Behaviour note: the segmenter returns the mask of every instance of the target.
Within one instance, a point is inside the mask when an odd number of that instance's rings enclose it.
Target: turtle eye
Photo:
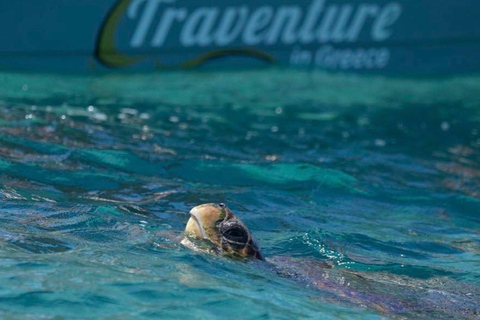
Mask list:
[[[219,229],[222,235],[222,237],[227,243],[236,248],[242,248],[246,246],[248,242],[249,238],[248,232],[238,221],[230,220],[231,221],[224,222],[220,224]]]
[[[240,243],[246,243],[248,240],[248,236],[245,230],[244,229],[237,228],[233,228],[226,230],[223,234],[223,236],[228,240]]]

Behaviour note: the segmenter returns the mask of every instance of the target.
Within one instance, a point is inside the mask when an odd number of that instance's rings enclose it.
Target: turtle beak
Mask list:
[[[223,219],[225,217],[225,213],[223,209],[220,205],[212,204],[202,204],[191,209],[190,214],[190,218],[187,223],[185,230],[185,233],[190,237],[201,239],[206,239],[211,241],[217,244],[220,240],[217,228],[216,226],[218,221]]]

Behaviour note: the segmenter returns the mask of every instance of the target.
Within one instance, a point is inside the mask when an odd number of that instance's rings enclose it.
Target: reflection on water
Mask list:
[[[480,248],[479,229],[480,190],[479,81],[476,77],[420,80],[355,77],[300,71],[270,70],[249,72],[90,76],[1,73],[0,78],[0,212],[0,312],[3,318],[105,317],[116,318],[213,318],[233,316],[244,318],[362,318],[403,316],[429,319],[478,317]],[[191,207],[204,202],[226,202],[255,234],[272,265],[245,263],[193,253],[177,243]]]

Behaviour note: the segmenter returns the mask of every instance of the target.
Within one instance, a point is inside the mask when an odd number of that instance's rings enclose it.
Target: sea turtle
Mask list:
[[[361,272],[337,267],[327,262],[311,258],[295,258],[284,256],[265,258],[257,242],[244,223],[234,215],[230,209],[223,203],[217,204],[210,203],[197,206],[190,211],[190,218],[187,223],[182,244],[197,251],[219,254],[247,260],[251,258],[263,261],[271,267],[280,275],[289,277],[319,289],[322,291],[321,299],[337,304],[348,305],[354,305],[366,308],[374,309],[387,316],[399,319],[445,319],[449,318],[480,319],[480,289],[474,285],[449,279],[445,277],[440,277],[423,280],[379,272]]]

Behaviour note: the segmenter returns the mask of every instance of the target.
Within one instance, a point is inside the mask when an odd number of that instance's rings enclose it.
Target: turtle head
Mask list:
[[[190,212],[190,218],[187,223],[185,230],[186,239],[182,243],[194,249],[212,252],[216,252],[232,256],[243,257],[253,257],[261,260],[265,260],[256,241],[243,222],[236,217],[227,206],[222,203],[218,204],[209,203],[211,204],[204,204],[194,207]],[[208,249],[193,244],[190,240],[207,245]]]

